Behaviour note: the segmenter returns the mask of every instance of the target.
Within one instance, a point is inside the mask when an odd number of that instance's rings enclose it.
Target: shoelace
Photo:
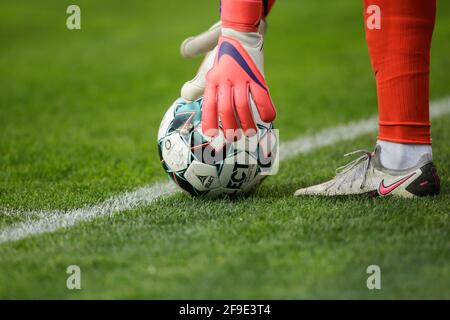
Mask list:
[[[369,151],[364,149],[360,149],[346,154],[343,156],[346,157],[357,154],[363,154],[363,155],[359,157],[345,165],[337,168],[336,171],[337,177],[338,177],[342,176],[350,171],[359,165],[360,163],[365,162],[363,173],[363,177],[362,181],[360,185],[360,190],[364,187],[366,180],[366,175],[370,165],[372,157],[373,157],[373,153]]]

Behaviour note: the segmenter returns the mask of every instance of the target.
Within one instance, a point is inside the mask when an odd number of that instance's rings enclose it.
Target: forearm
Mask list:
[[[263,11],[264,18],[268,16],[276,0],[262,0],[263,2],[263,7],[264,13]]]
[[[221,0],[221,18],[223,27],[233,29],[237,31],[244,32],[257,32],[259,24],[263,16],[264,8],[262,0]]]
[[[221,19],[225,27],[232,28],[238,31],[249,32],[253,32],[257,31],[260,20],[268,16],[276,0],[221,0]]]

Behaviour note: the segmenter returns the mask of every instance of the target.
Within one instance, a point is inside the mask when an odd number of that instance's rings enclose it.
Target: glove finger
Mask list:
[[[244,131],[245,135],[251,136],[255,131],[256,127],[250,105],[249,99],[249,91],[248,84],[236,86],[234,88],[234,101],[236,110],[241,126]]]
[[[217,102],[216,104],[217,98],[217,90],[215,84],[208,84],[205,89],[203,102],[202,109],[202,132],[206,135],[212,137],[218,135],[218,127]]]
[[[233,139],[235,136],[239,127],[236,118],[233,105],[231,85],[228,83],[224,83],[219,86],[218,91],[218,100],[217,105],[219,117],[220,121],[221,121],[224,132],[227,139]]]
[[[191,80],[186,82],[183,86],[181,90],[181,96],[187,101],[192,101],[196,100],[202,96],[205,89],[206,81],[206,76],[208,72],[213,67],[215,55],[217,50],[215,48],[212,52],[207,53],[200,66],[195,77]]]
[[[214,24],[211,28],[204,32],[198,35],[194,36],[188,38],[183,41],[180,47],[180,52],[183,57],[187,58],[191,58],[205,53],[212,50],[217,44],[219,37],[221,33],[222,26],[221,22],[217,22],[219,23]]]
[[[200,85],[196,82],[193,80],[186,82],[183,86],[181,90],[181,97],[185,100],[189,102],[195,101],[196,100],[201,97],[204,92],[205,88],[205,87]]]
[[[256,83],[250,83],[250,89],[251,93],[257,107],[259,115],[262,121],[266,122],[270,122],[274,120],[276,116],[276,111],[271,99],[269,92],[265,89],[260,86]]]

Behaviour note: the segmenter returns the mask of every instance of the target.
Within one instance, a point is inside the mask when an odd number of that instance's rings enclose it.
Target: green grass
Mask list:
[[[295,188],[328,179],[343,161],[342,154],[355,149],[373,147],[375,134],[322,149],[282,163],[280,173],[268,179],[255,196],[237,201],[192,199],[180,194],[157,202],[151,206],[80,224],[75,227],[10,243],[0,244],[0,298],[450,298],[450,239],[449,234],[450,182],[449,116],[433,122],[433,151],[442,179],[442,194],[436,198],[414,200],[353,198],[343,199],[292,198]],[[177,96],[182,83],[193,75],[199,60],[184,61],[179,57],[178,46],[183,37],[202,30],[217,19],[217,3],[213,1],[78,1],[82,11],[82,31],[67,31],[65,24],[67,2],[46,0],[32,6],[23,0],[5,0],[0,5],[0,33],[2,37],[0,62],[0,207],[36,209],[66,209],[96,203],[110,196],[153,182],[166,180],[156,155],[156,131],[164,111]],[[283,140],[376,113],[376,94],[364,37],[361,3],[346,1],[284,1],[277,3],[270,18],[266,47],[266,71],[279,114],[276,124]],[[432,51],[431,96],[435,99],[449,94],[450,46],[450,4],[440,1]],[[66,267],[71,264],[80,265],[82,272],[82,291],[69,291],[66,287]],[[366,267],[371,264],[380,265],[382,272],[382,291],[369,291],[366,287]],[[18,220],[0,215],[0,230]]]

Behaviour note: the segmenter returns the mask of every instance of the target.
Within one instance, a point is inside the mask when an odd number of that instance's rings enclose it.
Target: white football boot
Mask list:
[[[366,194],[370,196],[382,196],[419,197],[439,194],[440,190],[440,180],[430,154],[423,154],[415,166],[404,170],[393,170],[383,167],[380,161],[380,156],[381,148],[377,145],[374,152],[363,150],[355,151],[345,156],[359,153],[363,155],[348,164],[337,169],[337,174],[333,179],[323,183],[305,188],[300,189],[295,192],[294,196],[328,196],[355,195]]]

